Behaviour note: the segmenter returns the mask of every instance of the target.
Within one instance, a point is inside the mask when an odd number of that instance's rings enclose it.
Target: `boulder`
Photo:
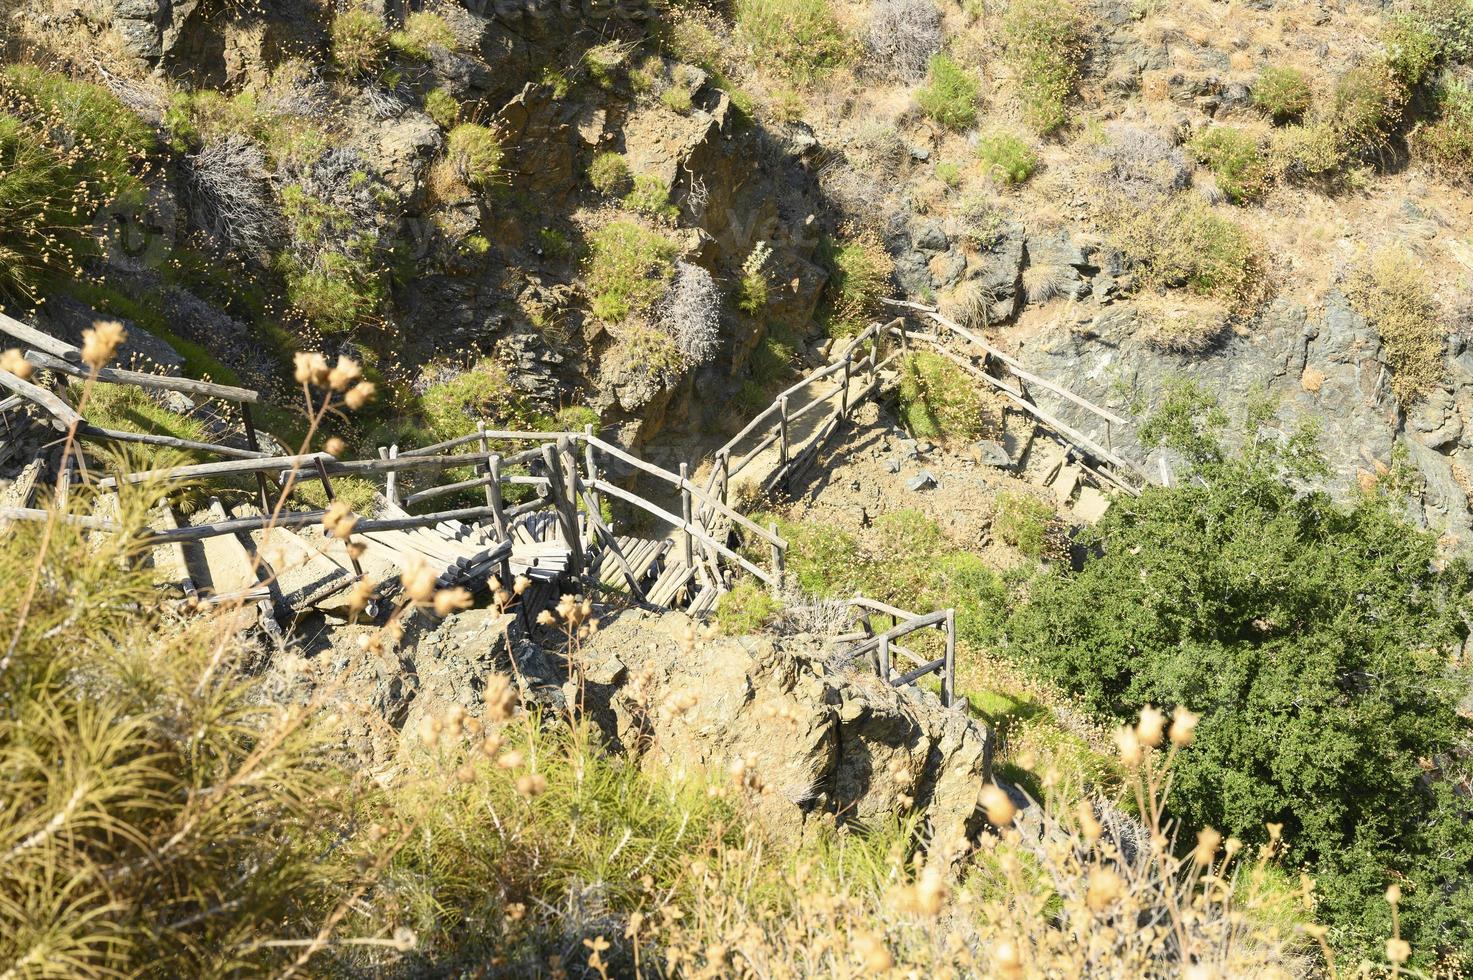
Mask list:
[[[924,813],[935,841],[970,841],[980,829],[977,793],[991,777],[993,734],[962,711],[944,709],[934,695],[911,687],[893,689],[868,672],[848,666],[816,637],[683,639],[689,621],[682,615],[629,611],[607,623],[584,650],[590,704],[614,743],[640,755],[644,767],[663,772],[713,771],[738,782],[749,794],[763,820],[779,833],[794,833],[814,817],[867,822],[917,809]]]

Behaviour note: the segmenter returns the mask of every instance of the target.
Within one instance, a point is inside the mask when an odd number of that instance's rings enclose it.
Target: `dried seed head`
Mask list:
[[[334,436],[325,441],[324,447],[324,451],[335,457],[341,457],[346,451],[347,447],[345,442],[341,437]]]
[[[524,797],[531,798],[542,794],[547,789],[547,779],[539,773],[529,773],[519,777],[516,784],[517,792]]]
[[[1142,709],[1136,731],[1136,735],[1141,744],[1152,748],[1159,747],[1162,741],[1165,719],[1163,713],[1150,704]]]
[[[329,387],[336,391],[343,392],[360,379],[362,375],[361,366],[353,359],[340,355],[336,364],[329,373],[327,379]]]
[[[1390,962],[1399,966],[1407,962],[1411,954],[1410,944],[1405,940],[1398,938],[1391,938],[1386,941],[1386,959]]]
[[[1081,800],[1077,809],[1077,816],[1079,821],[1081,834],[1089,845],[1093,846],[1099,839],[1103,832],[1103,826],[1094,813],[1093,805],[1087,800]]]
[[[361,560],[366,551],[366,545],[360,541],[349,541],[346,545],[346,550],[349,557],[354,560]]]
[[[993,782],[983,787],[979,794],[979,801],[985,810],[988,819],[994,826],[1003,827],[1011,824],[1016,815],[1016,807],[1007,793]]]
[[[1387,888],[1385,895],[1386,901],[1393,906],[1398,905],[1401,900],[1402,895],[1401,890],[1398,884],[1394,883]]]
[[[929,865],[923,871],[915,886],[915,902],[917,910],[923,915],[932,916],[938,915],[943,906],[949,890],[943,871],[935,865]]]
[[[487,717],[494,721],[503,721],[511,717],[516,701],[516,692],[506,674],[497,673],[489,677],[483,692],[483,697]]]
[[[1021,977],[1023,973],[1023,965],[1021,956],[1015,944],[1009,940],[1004,940],[994,944],[992,948],[992,957],[994,966],[998,975],[1002,977],[1011,978]]]
[[[1282,839],[1283,823],[1266,822],[1265,826],[1269,835],[1270,841],[1276,842]]]
[[[418,604],[425,604],[431,602],[435,594],[436,574],[423,560],[416,558],[411,560],[408,568],[401,572],[401,582],[406,593],[412,601]]]
[[[1086,905],[1092,911],[1098,913],[1105,911],[1124,895],[1125,882],[1116,871],[1107,867],[1095,867],[1089,874],[1086,892]]]
[[[434,610],[437,616],[444,617],[456,612],[470,608],[473,603],[472,595],[468,590],[462,587],[453,587],[439,590],[434,597]]]
[[[96,321],[92,327],[84,331],[81,355],[82,361],[95,370],[103,367],[112,360],[119,346],[126,340],[127,334],[122,324],[116,321]]]
[[[1210,827],[1206,827],[1197,833],[1197,844],[1193,851],[1193,859],[1198,865],[1207,866],[1213,862],[1222,839],[1220,832]]]
[[[438,743],[441,731],[443,726],[439,719],[427,715],[421,718],[418,727],[418,733],[421,740],[428,746],[433,747]]]
[[[330,372],[325,358],[321,352],[299,352],[294,355],[294,377],[298,384],[323,386]]]
[[[374,584],[369,580],[365,578],[355,582],[349,593],[348,599],[350,611],[354,614],[362,613],[372,600],[374,591]]]
[[[466,763],[457,768],[456,777],[459,782],[463,784],[470,784],[476,781],[477,773],[475,768],[471,763]]]
[[[1183,980],[1217,980],[1220,975],[1219,971],[1212,965],[1203,963],[1197,963],[1186,966],[1182,974]]]
[[[33,365],[25,359],[21,351],[15,347],[4,351],[0,356],[0,369],[5,371],[22,380],[30,378],[34,370]]]
[[[376,392],[376,386],[370,381],[360,381],[347,391],[343,397],[345,405],[350,409],[355,411],[364,407],[374,396]]]
[[[1172,744],[1180,748],[1184,748],[1190,745],[1194,738],[1194,733],[1200,717],[1182,706],[1178,706],[1175,711],[1169,734]]]
[[[1114,738],[1120,753],[1122,763],[1129,767],[1135,767],[1141,763],[1143,756],[1143,749],[1136,730],[1126,727],[1121,727],[1115,734]]]
[[[541,625],[550,626],[556,624],[556,618],[551,610],[544,609],[537,616],[536,622]]]
[[[518,768],[524,763],[524,754],[519,750],[511,749],[501,755],[496,764],[501,768],[506,769],[513,769]]]
[[[483,756],[490,758],[494,758],[500,750],[503,742],[499,736],[493,734],[487,736],[481,743],[479,748]]]
[[[894,959],[885,943],[870,932],[860,931],[852,936],[851,943],[865,970],[871,974],[882,973],[891,969],[894,964]]]
[[[532,585],[530,577],[523,575],[515,577],[514,584],[514,591],[517,596],[522,595]]]
[[[325,529],[331,536],[339,538],[347,538],[352,532],[357,523],[357,518],[351,514],[351,507],[344,501],[337,499],[330,503],[322,519],[322,523]]]

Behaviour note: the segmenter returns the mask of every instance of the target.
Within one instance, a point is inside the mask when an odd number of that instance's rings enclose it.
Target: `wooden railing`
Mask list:
[[[1112,425],[1125,426],[1131,424],[1128,420],[1030,372],[1015,358],[940,313],[936,308],[908,301],[885,299],[887,305],[912,312],[935,325],[937,332],[929,333],[907,330],[899,323],[888,324],[886,330],[905,343],[913,340],[922,342],[969,374],[1000,391],[1010,402],[1031,415],[1084,453],[1131,475],[1143,484],[1149,482],[1149,476],[1142,467],[1115,452],[1112,443]],[[1022,383],[1037,385],[1082,408],[1100,419],[1104,427],[1104,444],[1080,432],[1033,402],[1022,388]],[[1015,387],[949,350],[945,342],[946,333],[979,349],[983,356],[1003,364],[1020,383]],[[1083,464],[1094,475],[1132,495],[1139,495],[1139,488],[1120,475],[1102,467],[1091,467]]]
[[[950,708],[955,700],[955,656],[956,644],[955,611],[951,607],[924,614],[918,614],[857,594],[852,598],[837,601],[846,607],[860,628],[856,631],[839,636],[837,641],[855,644],[846,650],[849,657],[857,659],[875,653],[877,673],[894,687],[916,684],[923,677],[936,673],[940,683],[942,704]],[[944,654],[940,657],[929,660],[898,641],[906,635],[931,627],[941,632],[944,638]],[[897,655],[910,663],[913,668],[905,672],[894,669]],[[884,617],[892,622],[888,627],[877,631],[875,617]]]

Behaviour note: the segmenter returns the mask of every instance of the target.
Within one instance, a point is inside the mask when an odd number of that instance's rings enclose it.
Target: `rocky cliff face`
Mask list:
[[[846,665],[815,636],[695,639],[684,616],[623,613],[596,636],[584,654],[589,703],[618,744],[638,755],[646,767],[663,771],[688,771],[697,766],[726,773],[753,798],[770,826],[797,831],[807,819],[875,821],[916,810],[923,813],[938,847],[964,847],[980,829],[977,794],[991,777],[993,735],[964,712],[944,709],[934,695],[911,688],[890,688],[857,665]]]

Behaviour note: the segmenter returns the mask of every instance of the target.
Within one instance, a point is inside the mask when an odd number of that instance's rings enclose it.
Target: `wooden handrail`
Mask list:
[[[79,349],[59,339],[27,325],[0,312],[0,332],[20,340],[25,347],[34,348],[68,361],[79,362],[81,357]],[[0,347],[7,346],[0,342]]]
[[[184,378],[102,367],[95,372],[96,380],[117,384],[129,384],[141,387],[175,391],[207,398],[217,398],[237,403],[256,404],[260,398],[258,391]],[[80,378],[90,377],[94,373],[85,368],[41,351],[26,350],[25,359],[38,367]]]
[[[907,301],[885,298],[880,301],[890,306],[908,309],[925,314],[937,323],[981,348],[987,353],[1008,365],[1019,378],[1042,387],[1115,424],[1126,425],[1130,424],[1128,420],[1093,403],[1056,384],[1031,373],[1016,359],[940,313],[936,308]]]
[[[487,429],[483,433],[479,431],[408,451],[401,452],[400,457],[429,455],[447,449],[479,441],[483,436],[489,440],[554,442],[561,437],[575,438],[581,437],[582,433],[550,431],[493,430]],[[503,460],[503,464],[511,464],[512,457],[508,457]],[[531,452],[540,453],[540,448]]]
[[[679,517],[623,488],[599,478],[591,484],[597,490],[619,498],[659,518],[674,527],[688,532],[695,538],[730,560],[734,561],[763,581],[771,585],[777,584],[777,580],[769,573],[761,569],[736,552],[711,538],[700,526],[692,522],[688,524]]]
[[[51,417],[52,425],[63,431],[83,424],[83,419],[74,409],[53,392],[22,379],[8,371],[0,370],[0,385],[41,408]]]
[[[208,477],[262,473],[313,467],[318,459],[331,460],[331,456],[325,453],[313,453],[301,455],[281,456],[198,464],[130,473],[119,477],[107,477],[97,483],[100,488],[113,488],[119,485],[133,485],[154,482],[180,482]]]
[[[110,520],[85,515],[59,514],[56,518],[64,523],[88,529],[117,533],[122,530],[121,526]],[[3,506],[0,510],[0,520],[10,521],[17,520],[39,522],[50,520],[52,516],[52,510],[34,508]]]
[[[266,453],[216,444],[198,442],[167,436],[108,429],[84,422],[77,432],[80,437],[97,440],[162,446],[188,451],[209,452],[217,455],[242,459],[263,459],[269,457]]]

